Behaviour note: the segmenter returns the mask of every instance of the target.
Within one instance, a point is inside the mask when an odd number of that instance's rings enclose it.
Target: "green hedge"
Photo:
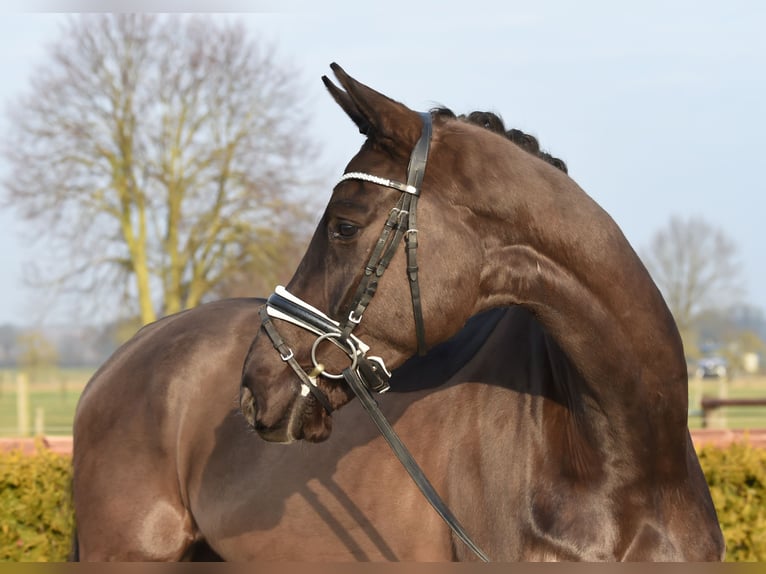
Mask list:
[[[36,457],[25,455],[18,451],[0,454],[0,561],[65,561],[70,551],[74,523],[71,499],[71,457],[55,454],[38,444]]]
[[[727,546],[727,561],[739,562],[750,561],[766,561],[766,449],[752,447],[743,443],[735,443],[726,448],[703,447],[699,452],[700,461],[705,473]]]
[[[74,525],[70,492],[71,472],[69,457],[54,454],[40,446],[36,456],[23,455],[19,452],[0,454],[0,561],[65,561],[69,553]],[[726,448],[704,447],[699,452],[701,463],[708,481],[727,544],[727,561],[766,561],[766,450],[739,443]]]

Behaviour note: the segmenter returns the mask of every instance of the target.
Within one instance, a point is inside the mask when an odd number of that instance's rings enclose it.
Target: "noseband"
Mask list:
[[[315,383],[318,375],[333,379],[345,379],[387,442],[427,500],[452,530],[482,561],[489,562],[488,558],[472,540],[440,497],[381,411],[370,391],[381,393],[388,390],[391,374],[380,357],[367,356],[370,347],[351,333],[361,320],[378,287],[379,280],[387,268],[397,248],[404,238],[407,260],[407,273],[409,280],[419,354],[424,355],[427,351],[418,279],[416,208],[430,147],[432,124],[430,113],[420,113],[423,123],[422,133],[411,154],[407,172],[407,184],[361,172],[348,172],[341,177],[338,183],[348,180],[359,180],[398,190],[403,194],[391,211],[367,264],[347,315],[342,322],[336,321],[291,293],[279,285],[259,312],[263,327],[284,362],[288,363],[301,381],[301,396],[311,393],[330,415],[333,409],[327,396]],[[317,335],[311,350],[312,371],[308,374],[298,363],[291,348],[284,342],[271,318],[287,321]],[[316,357],[317,346],[324,340],[329,340],[344,351],[352,363],[339,374],[328,373]]]

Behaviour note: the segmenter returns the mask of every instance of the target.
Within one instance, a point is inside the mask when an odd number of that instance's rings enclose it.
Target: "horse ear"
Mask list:
[[[363,135],[368,135],[370,128],[369,123],[346,92],[340,89],[326,76],[322,76],[322,80],[328,90],[333,98],[352,120],[357,126]]]
[[[422,128],[422,120],[416,112],[359,82],[352,78],[337,63],[332,63],[331,67],[344,91],[336,86],[326,76],[322,77],[323,82],[334,99],[358,127],[361,133],[393,151],[400,151],[406,158],[420,136]]]

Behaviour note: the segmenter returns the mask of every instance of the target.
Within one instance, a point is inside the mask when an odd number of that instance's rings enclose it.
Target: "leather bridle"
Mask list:
[[[430,113],[420,113],[423,123],[421,135],[410,156],[406,184],[362,172],[347,172],[338,181],[361,180],[401,191],[400,199],[390,212],[380,236],[366,265],[345,319],[339,323],[279,285],[259,312],[263,328],[283,361],[287,363],[301,380],[301,393],[304,397],[310,392],[330,415],[333,409],[327,395],[317,386],[316,379],[319,375],[329,378],[346,380],[398,458],[428,501],[453,531],[482,561],[489,562],[488,558],[471,539],[435,490],[379,408],[370,391],[382,393],[388,390],[391,374],[380,357],[368,356],[369,347],[351,332],[361,321],[364,313],[376,292],[380,278],[386,270],[398,247],[404,238],[407,261],[407,273],[409,280],[419,354],[424,355],[427,351],[418,277],[417,252],[417,204],[427,162],[432,132],[432,122]],[[317,335],[311,350],[312,371],[308,374],[296,360],[293,351],[280,335],[272,319],[287,321]],[[328,339],[343,350],[350,358],[352,364],[340,373],[328,373],[316,358],[317,345]]]
[[[329,340],[344,351],[352,361],[351,367],[373,392],[385,392],[389,387],[390,373],[380,357],[367,357],[368,346],[353,335],[352,331],[361,321],[364,313],[376,293],[380,279],[388,267],[399,245],[404,239],[407,259],[407,267],[419,354],[424,355],[427,351],[418,275],[417,252],[417,203],[427,162],[432,132],[432,122],[430,113],[420,113],[423,124],[421,135],[412,151],[407,171],[407,182],[403,183],[362,172],[347,172],[340,178],[339,183],[349,180],[360,180],[395,189],[401,193],[399,200],[389,214],[379,238],[372,251],[343,322],[333,321],[325,314],[289,292],[279,285],[260,312],[263,327],[283,360],[289,364],[301,381],[303,394],[312,393],[330,415],[332,409],[326,395],[315,385],[318,374],[333,379],[343,379],[343,373],[328,373],[316,358],[317,347],[323,340]],[[294,354],[277,330],[270,318],[285,320],[317,335],[311,354],[313,370],[307,374],[294,358]]]

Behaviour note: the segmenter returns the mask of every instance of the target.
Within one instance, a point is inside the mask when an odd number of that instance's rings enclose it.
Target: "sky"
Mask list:
[[[610,213],[639,252],[673,216],[698,216],[723,230],[738,246],[745,302],[766,309],[766,262],[763,251],[766,222],[766,184],[763,176],[766,122],[766,1],[686,1],[509,0],[365,3],[360,1],[290,2],[217,1],[218,18],[242,19],[255,38],[273,44],[280,61],[298,72],[307,91],[312,135],[322,148],[322,171],[339,174],[362,143],[362,136],[326,92],[320,80],[334,60],[357,79],[419,111],[443,104],[455,111],[490,110],[502,115],[507,127],[517,127],[537,136],[544,148],[567,162],[571,177]],[[50,59],[46,48],[58,38],[60,23],[71,16],[67,11],[212,10],[211,2],[136,2],[25,0],[22,7],[12,5],[0,14],[0,131],[4,128],[7,102],[24,92],[33,73]],[[24,266],[44,244],[31,245],[14,211],[0,210],[0,322],[27,325],[66,317],[71,310],[56,308],[56,299],[30,292],[22,280]]]

